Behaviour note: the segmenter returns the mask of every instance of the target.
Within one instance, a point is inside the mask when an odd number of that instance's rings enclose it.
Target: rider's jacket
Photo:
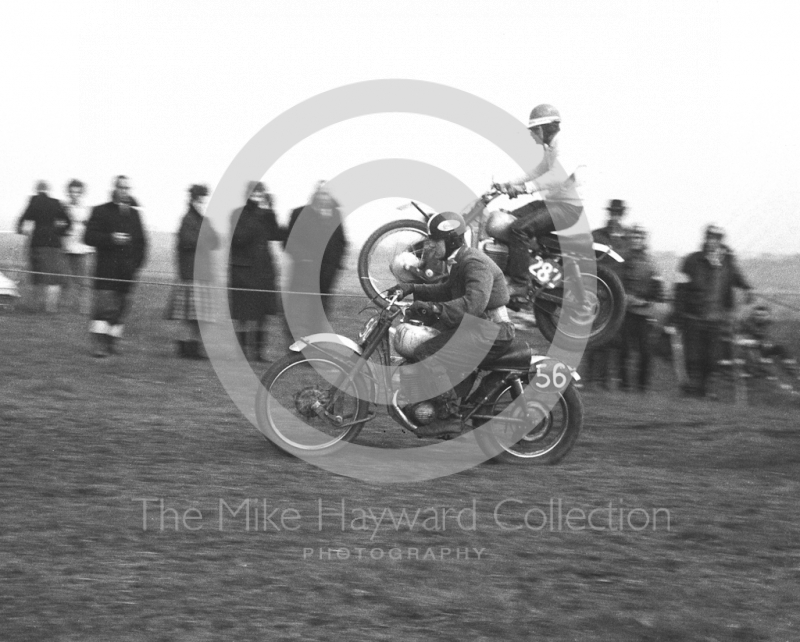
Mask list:
[[[579,164],[572,152],[565,148],[559,131],[549,144],[543,144],[544,155],[540,163],[523,178],[527,192],[541,194],[547,202],[560,203],[566,203],[578,207],[582,207],[581,190],[585,172],[585,165]]]
[[[418,300],[437,302],[442,308],[440,323],[447,328],[456,328],[467,314],[483,318],[492,318],[491,312],[506,305],[510,298],[505,278],[499,267],[484,253],[474,248],[462,246],[451,259],[453,263],[447,280],[441,283],[415,285],[414,296]]]

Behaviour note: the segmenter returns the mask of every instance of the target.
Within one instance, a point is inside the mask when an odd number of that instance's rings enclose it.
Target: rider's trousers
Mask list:
[[[575,224],[579,219],[583,211],[582,207],[560,202],[534,201],[512,212],[517,220],[511,225],[509,237],[509,261],[507,270],[513,286],[526,286],[529,278],[527,270],[530,263],[529,247],[531,238],[536,238],[559,229],[565,229]]]
[[[442,394],[446,392],[441,382],[449,383],[450,388],[454,387],[482,364],[488,363],[505,353],[513,341],[515,330],[513,323],[505,322],[498,324],[485,321],[470,332],[463,332],[452,342],[459,328],[444,330],[438,335],[424,342],[414,350],[414,361],[426,360],[427,369],[426,376],[430,377],[430,387],[433,394]]]

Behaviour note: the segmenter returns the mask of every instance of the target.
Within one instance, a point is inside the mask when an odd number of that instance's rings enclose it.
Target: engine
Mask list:
[[[399,381],[401,396],[405,401],[424,399],[428,394],[422,374],[422,365],[405,363],[401,366]],[[428,425],[435,419],[436,411],[434,404],[429,400],[411,402],[404,406],[403,411],[412,422],[418,425]]]

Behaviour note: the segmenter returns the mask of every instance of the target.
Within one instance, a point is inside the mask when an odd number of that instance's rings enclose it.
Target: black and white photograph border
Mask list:
[[[799,637],[796,611],[800,379],[800,224],[793,214],[800,200],[800,100],[791,87],[798,8],[788,2],[417,2],[118,2],[41,0],[9,7],[0,28],[3,134],[0,192],[0,434],[2,637],[9,640],[295,639],[312,640],[791,640]],[[314,363],[293,385],[290,370]]]

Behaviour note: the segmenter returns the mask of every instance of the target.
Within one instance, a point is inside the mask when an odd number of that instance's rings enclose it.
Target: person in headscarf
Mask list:
[[[309,310],[308,314],[302,316],[307,323],[306,327],[294,329],[296,334],[309,334],[326,330],[323,318],[314,318],[311,305],[314,295],[321,295],[324,314],[330,319],[334,298],[331,294],[347,250],[347,244],[338,203],[325,186],[325,181],[318,181],[314,187],[307,205],[296,208],[291,213],[287,234],[295,230],[303,237],[288,247],[292,263],[289,291],[303,294],[289,294],[292,304]]]
[[[32,278],[34,286],[38,290],[37,299],[42,300],[45,312],[57,312],[65,268],[62,253],[62,238],[71,228],[70,218],[58,200],[49,196],[49,184],[45,181],[41,180],[36,183],[34,195],[18,221],[17,232],[22,235],[28,225],[32,224],[29,245],[29,267],[33,273]]]
[[[89,314],[91,306],[91,282],[89,278],[91,267],[91,262],[95,249],[82,242],[88,217],[88,208],[81,202],[85,192],[85,185],[81,180],[73,179],[66,186],[67,199],[61,204],[71,219],[72,225],[63,240],[63,249],[66,260],[66,265],[71,276],[66,285],[73,293],[72,298],[77,309],[83,314]]]
[[[266,344],[265,324],[267,316],[280,314],[281,310],[277,287],[276,269],[269,242],[285,240],[286,232],[279,227],[272,205],[272,198],[263,183],[254,181],[248,184],[245,195],[246,201],[244,206],[235,210],[231,216],[231,243],[229,264],[230,310],[240,345],[246,356],[252,342],[254,360],[266,361],[263,351]]]
[[[203,215],[206,198],[210,192],[205,185],[195,184],[190,187],[188,209],[183,218],[177,234],[175,249],[179,281],[173,288],[167,310],[167,319],[183,321],[183,337],[177,341],[178,356],[185,358],[201,359],[205,357],[201,342],[200,323],[212,323],[215,319],[211,286],[214,280],[212,251],[219,247],[219,237]]]

